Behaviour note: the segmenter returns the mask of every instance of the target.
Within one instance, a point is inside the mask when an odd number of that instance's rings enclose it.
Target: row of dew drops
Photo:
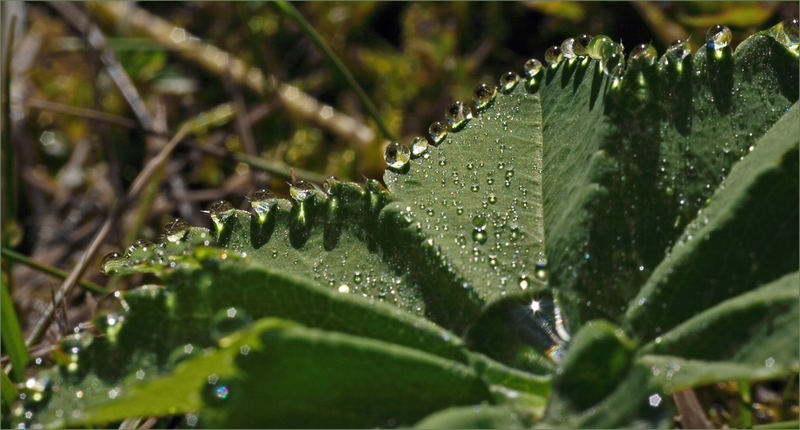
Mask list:
[[[125,258],[134,260],[154,246],[157,254],[163,256],[166,252],[165,248],[168,243],[178,243],[183,239],[190,224],[182,218],[175,218],[164,225],[162,238],[166,239],[157,245],[149,241],[142,239],[137,240],[128,247],[125,254],[115,251],[107,253],[102,259],[100,265],[101,272],[108,274],[106,267],[109,263]],[[272,208],[273,201],[276,197],[269,189],[263,188],[249,194],[248,199],[255,215],[261,223],[265,222]],[[309,199],[323,192],[316,185],[298,180],[290,185],[290,195],[301,206]],[[224,200],[214,202],[205,212],[208,213],[218,232],[223,229],[228,215],[234,208],[232,204]],[[329,191],[333,181],[329,180],[324,183],[325,190]],[[202,244],[206,246],[212,245],[210,235]],[[131,261],[135,264],[143,261]]]
[[[615,43],[610,37],[603,35],[592,36],[585,34],[562,41],[561,46],[550,46],[543,55],[548,67],[555,68],[564,60],[572,64],[577,61],[586,66],[591,58],[599,61],[603,73],[613,78],[612,88],[618,88],[626,69],[626,62],[623,43]],[[388,167],[393,171],[405,172],[412,158],[427,157],[430,146],[437,146],[447,137],[448,131],[460,131],[473,117],[473,110],[462,101],[455,101],[445,112],[446,125],[438,120],[428,127],[428,139],[422,136],[414,136],[408,144],[393,142],[385,147],[384,157]],[[691,46],[688,39],[679,39],[672,43],[658,62],[659,70],[672,66],[680,73],[683,61],[691,52]],[[656,63],[657,53],[656,48],[649,44],[640,44],[633,48],[627,57],[627,67],[632,70],[641,70],[651,67]],[[723,51],[732,41],[732,32],[727,26],[715,25],[708,29],[705,42],[707,47],[714,52],[716,58],[721,58]],[[794,18],[777,24],[773,29],[779,41],[785,45],[795,54],[799,53],[798,19]],[[523,67],[525,87],[532,92],[536,91],[544,64],[536,58],[531,58],[524,63]],[[475,111],[479,112],[487,108],[497,96],[498,87],[482,83],[475,89],[473,99]],[[520,81],[520,77],[516,72],[510,71],[505,73],[499,78],[499,90],[505,93],[511,92]]]

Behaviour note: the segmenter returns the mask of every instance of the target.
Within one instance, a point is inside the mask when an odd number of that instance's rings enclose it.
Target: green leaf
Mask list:
[[[518,416],[516,411],[506,406],[495,406],[482,404],[468,407],[454,407],[439,411],[426,417],[415,425],[415,428],[424,429],[494,429],[498,428],[515,429],[522,429],[527,427],[524,420]]]
[[[725,298],[744,292],[798,268],[798,250],[796,238],[798,234],[798,144],[796,137],[800,131],[800,108],[796,105],[755,144],[752,152],[733,168],[723,185],[711,199],[710,203],[686,229],[666,258],[655,270],[627,311],[626,318],[641,339],[650,340],[700,311],[714,305]]]
[[[727,300],[694,316],[641,348],[640,354],[658,354],[678,356],[688,359],[729,361],[760,366],[783,368],[785,373],[798,368],[798,356],[800,352],[796,338],[799,316],[798,307],[800,275],[796,272],[754,290]]]
[[[29,356],[23,338],[20,326],[8,288],[4,273],[0,279],[0,288],[2,292],[1,302],[2,304],[2,325],[3,329],[2,334],[3,345],[10,358],[12,366],[12,375],[15,381],[20,381],[24,378],[26,365],[29,360]]]
[[[13,383],[5,372],[5,371],[0,370],[0,388],[1,388],[0,392],[2,395],[3,408],[4,413],[16,399],[19,393]]]
[[[366,426],[408,424],[443,406],[474,403],[489,399],[490,393],[476,373],[469,367],[408,348],[340,333],[310,329],[284,321],[268,319],[256,323],[243,333],[223,340],[219,351],[189,361],[177,368],[174,375],[136,387],[118,401],[87,412],[81,420],[72,423],[112,421],[131,415],[150,415],[160,408],[165,414],[199,409],[202,399],[204,424],[216,427],[248,427],[267,422],[277,426],[325,427],[330,426]],[[254,404],[270,405],[253,409]]]
[[[638,70],[629,67],[621,80],[609,79],[601,73],[599,63],[562,62],[557,69],[549,68],[541,92],[544,139],[543,194],[547,255],[551,268],[550,282],[564,293],[565,304],[574,327],[589,319],[600,318],[619,321],[629,302],[636,295],[652,269],[658,265],[683,228],[702,207],[732,166],[797,99],[797,57],[767,34],[756,34],[741,44],[734,55],[724,48],[719,59],[704,47],[678,64],[655,65]],[[566,303],[576,297],[579,303]]]
[[[381,213],[384,234],[392,238],[392,246],[414,269],[410,275],[419,279],[428,299],[439,303],[448,302],[446,308],[432,316],[444,325],[459,330],[474,320],[482,307],[507,295],[520,293],[540,280],[535,279],[537,264],[545,264],[541,198],[542,140],[542,125],[539,95],[529,93],[521,80],[507,95],[499,90],[492,102],[455,132],[452,127],[441,143],[428,149],[424,156],[410,162],[406,172],[387,171],[384,178],[393,200]]]

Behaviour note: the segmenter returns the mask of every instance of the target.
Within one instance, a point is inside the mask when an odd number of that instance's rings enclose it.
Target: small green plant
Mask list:
[[[252,212],[239,211],[223,201],[211,206],[212,231],[176,220],[165,227],[162,243],[134,242],[124,255],[114,254],[103,261],[104,271],[115,274],[153,273],[159,281],[118,295],[121,312],[96,315],[97,337],[86,332],[66,337],[55,354],[60,364],[27,381],[13,416],[16,424],[55,427],[105,425],[136,417],[182,415],[185,426],[374,427],[670,426],[675,412],[668,396],[680,390],[719,381],[754,381],[787,376],[798,371],[798,106],[798,39],[796,19],[750,36],[732,52],[728,28],[712,27],[705,43],[693,56],[687,42],[677,41],[659,59],[652,45],[637,46],[625,57],[623,47],[604,36],[571,38],[545,52],[545,63],[529,59],[521,73],[509,72],[477,87],[473,103],[456,102],[423,136],[387,146],[384,185],[372,179],[361,185],[329,179],[323,189],[298,181],[291,188],[292,203],[261,189],[251,195]]]

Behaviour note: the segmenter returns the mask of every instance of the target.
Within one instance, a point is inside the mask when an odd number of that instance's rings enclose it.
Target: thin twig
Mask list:
[[[279,81],[274,75],[265,76],[261,70],[249,66],[241,59],[212,45],[205,43],[184,29],[150,13],[132,3],[122,2],[88,2],[89,9],[115,22],[125,22],[125,28],[150,38],[159,44],[198,64],[219,77],[229,72],[233,81],[263,97],[274,94],[281,100],[289,112],[302,118],[309,120],[348,141],[361,145],[371,144],[375,138],[374,131],[355,119],[320,102],[296,87]]]
[[[187,128],[184,124],[169,142],[162,148],[160,152],[147,163],[134,180],[127,194],[112,210],[86,250],[60,287],[55,297],[56,303],[49,306],[44,315],[37,323],[27,340],[25,344],[29,347],[37,343],[42,337],[52,322],[54,317],[55,307],[68,297],[74,287],[86,269],[90,261],[94,258],[103,242],[111,230],[111,226],[115,223],[119,216],[138,196],[154,174],[166,161],[179,142],[185,137]]]
[[[292,168],[284,163],[263,159],[265,158],[251,156],[240,152],[227,152],[221,149],[206,146],[192,145],[192,147],[206,153],[220,157],[228,157],[251,166],[274,174],[286,178],[290,178],[292,169],[296,177],[308,182],[321,183],[325,180],[325,176],[318,173],[296,168]]]
[[[6,258],[25,265],[42,272],[61,279],[65,279],[68,275],[67,273],[57,268],[36,261],[27,256],[10,249],[3,247],[1,251],[2,257]],[[109,290],[93,282],[85,280],[80,280],[79,285],[86,290],[99,294],[107,294]]]
[[[397,139],[387,126],[374,104],[360,85],[351,74],[349,70],[333,51],[319,34],[294,6],[288,2],[280,0],[273,3],[277,8],[288,16],[298,24],[303,32],[312,39],[313,43],[322,51],[324,55],[336,70],[355,93],[362,105],[377,124],[386,138],[392,141],[396,141]]]
[[[21,103],[30,108],[42,110],[64,114],[88,119],[102,121],[133,129],[138,127],[136,121],[126,117],[90,109],[82,108],[45,100],[35,99],[29,99],[25,100],[13,99],[13,103]]]
[[[144,129],[151,132],[155,131],[153,118],[130,78],[121,65],[112,49],[108,47],[107,40],[102,32],[77,5],[67,2],[49,2],[50,6],[61,14],[63,18],[85,37],[90,46],[100,52],[100,57],[110,76],[130,106],[138,120]]]

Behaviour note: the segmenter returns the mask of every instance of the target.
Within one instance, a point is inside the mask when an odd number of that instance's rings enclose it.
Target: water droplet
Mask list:
[[[512,71],[505,72],[500,78],[500,82],[501,88],[504,93],[509,93],[515,88],[519,81],[519,77],[518,74]]]
[[[262,188],[251,193],[250,198],[250,204],[261,222],[265,222],[270,210],[270,200],[276,198],[274,194],[266,188]]]
[[[356,285],[360,284],[363,280],[363,277],[361,272],[360,271],[356,271],[354,274],[353,281]]]
[[[563,57],[569,60],[575,59],[576,55],[573,51],[573,45],[576,39],[572,38],[567,38],[561,43],[560,47]]]
[[[792,19],[788,19],[779,24],[780,26],[779,34],[784,37],[779,37],[780,41],[796,54],[800,53],[800,37],[797,17]]]
[[[484,244],[485,243],[487,239],[487,235],[485,229],[474,228],[472,235],[474,241],[480,244]]]
[[[384,154],[385,160],[389,168],[399,171],[403,169],[408,165],[410,158],[410,151],[407,146],[398,142],[394,142],[387,145]]]
[[[232,205],[228,201],[221,200],[217,201],[211,205],[208,211],[213,222],[218,230],[223,230],[225,220],[223,215],[234,209]]]
[[[177,242],[183,238],[187,229],[190,227],[190,224],[182,218],[177,217],[172,219],[164,225],[163,230],[164,237],[170,242]]]
[[[545,60],[550,67],[556,67],[562,59],[562,55],[561,50],[558,46],[550,46],[545,52],[544,56]]]
[[[490,193],[488,198],[488,202],[491,204],[495,204],[497,202],[497,198],[495,194],[494,193]]]
[[[479,214],[472,217],[472,223],[475,228],[485,229],[487,220],[486,220],[485,216]]]
[[[633,49],[629,55],[629,66],[634,70],[641,70],[650,67],[655,63],[657,55],[656,49],[651,44],[640,44],[633,48]]]
[[[429,136],[430,136],[434,145],[440,144],[446,137],[448,132],[446,126],[442,123],[437,121],[431,124],[428,129]]]
[[[610,37],[603,35],[597,35],[590,40],[587,46],[587,52],[590,57],[597,60],[601,60],[604,56],[607,50],[607,46],[614,44],[614,43]]]
[[[601,61],[601,65],[602,69],[605,74],[613,77],[617,77],[622,75],[624,71],[625,63],[625,59],[621,49],[619,51],[613,52],[609,52]],[[621,45],[613,44],[617,46]]]
[[[128,256],[130,256],[136,252],[140,250],[146,252],[148,248],[152,247],[152,242],[144,239],[138,239],[131,244],[128,248]]]
[[[543,66],[539,60],[535,58],[531,58],[525,62],[523,67],[526,78],[534,78],[541,70]]]
[[[417,136],[412,139],[410,143],[411,149],[411,158],[417,158],[425,154],[429,148],[429,144],[426,138],[421,136]]]
[[[350,288],[348,285],[344,284],[343,284],[339,286],[337,290],[340,294],[341,293],[345,294],[350,292]]]
[[[691,47],[688,40],[678,39],[669,46],[659,63],[662,68],[668,65],[673,65],[678,72],[682,71],[683,63],[684,59],[691,54]]]
[[[480,184],[475,183],[477,184],[473,184],[470,188],[472,192],[478,192],[480,188],[479,185]]]
[[[586,56],[588,53],[588,45],[592,38],[589,34],[583,34],[573,39],[575,40],[572,45],[572,49],[573,53],[577,56]]]
[[[290,195],[294,200],[298,202],[302,202],[310,198],[315,193],[316,189],[313,185],[302,180],[298,180],[290,185],[289,191]]]
[[[460,101],[455,101],[446,112],[446,119],[451,129],[455,131],[464,127],[472,117],[472,113],[469,107]]]
[[[475,106],[477,110],[481,110],[487,107],[495,99],[497,91],[496,87],[492,86],[482,83],[475,89],[474,94],[474,100]]]
[[[519,285],[520,289],[525,290],[530,286],[530,282],[527,274],[523,274],[520,276]],[[535,301],[533,302],[537,305],[530,308],[538,310],[538,303],[540,302]]]
[[[728,27],[721,25],[714,25],[706,32],[706,44],[709,49],[719,52],[724,48],[729,45],[732,39],[732,35],[731,31]]]
[[[108,270],[106,269],[106,265],[111,262],[119,260],[121,257],[120,252],[112,251],[103,256],[100,265],[100,269],[101,273],[110,274],[114,272],[114,269]]]

